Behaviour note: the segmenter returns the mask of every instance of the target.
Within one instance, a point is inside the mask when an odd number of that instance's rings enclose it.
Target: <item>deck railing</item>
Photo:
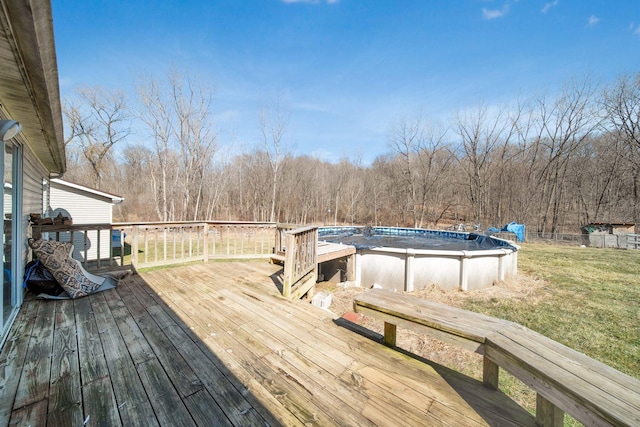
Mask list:
[[[317,263],[318,227],[295,228],[291,226],[278,226],[274,223],[231,222],[146,222],[136,223],[32,226],[34,236],[42,234],[45,239],[73,242],[75,247],[73,257],[81,262],[87,271],[102,271],[118,269],[145,268],[216,259],[240,259],[269,258],[273,254],[284,253],[285,260],[284,265],[283,296],[292,299],[299,298],[308,292],[317,280]]]
[[[43,237],[52,240],[73,242],[75,247],[73,257],[81,262],[88,271],[111,270],[121,268],[143,268],[216,259],[236,259],[267,258],[274,252],[276,237],[276,223],[236,222],[210,221],[206,222],[155,222],[133,223],[68,225],[33,225],[33,236],[45,233]]]
[[[286,236],[288,232],[296,229],[301,227],[300,225],[278,224],[275,237],[274,254],[279,255],[284,255],[286,246]]]
[[[284,234],[286,240],[285,249],[283,296],[292,299],[298,299],[308,292],[315,285],[317,278],[317,261],[318,231],[317,227],[305,227],[288,231]]]
[[[87,271],[98,272],[104,271],[125,270],[132,268],[130,248],[124,243],[125,229],[119,225],[111,224],[80,224],[76,225],[32,225],[32,237],[65,242],[71,242],[74,246],[72,257],[80,262]]]
[[[133,223],[119,224],[131,233],[132,264],[137,268],[142,268],[197,261],[208,261],[214,259],[235,259],[268,258],[274,251],[276,223],[222,222],[164,222],[162,223]]]

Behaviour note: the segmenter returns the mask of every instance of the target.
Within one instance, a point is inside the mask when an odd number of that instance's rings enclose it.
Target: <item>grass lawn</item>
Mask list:
[[[539,244],[524,244],[518,258],[519,274],[525,274],[544,280],[546,284],[530,299],[467,299],[464,308],[519,323],[636,378],[640,378],[640,251],[555,246]],[[501,386],[509,394],[526,394],[510,375],[501,375]],[[574,425],[569,419],[566,425]]]

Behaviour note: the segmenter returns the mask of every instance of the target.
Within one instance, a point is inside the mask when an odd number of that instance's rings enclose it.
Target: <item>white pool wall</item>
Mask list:
[[[356,282],[365,287],[377,286],[388,290],[403,291],[419,290],[434,284],[446,290],[455,289],[467,291],[489,287],[495,283],[515,277],[517,273],[517,246],[513,245],[514,249],[501,248],[492,250],[456,251],[421,250],[389,248],[359,249],[356,255]]]
[[[445,290],[457,289],[467,291],[485,288],[517,276],[518,246],[512,241],[490,237],[494,240],[500,242],[498,247],[492,249],[458,250],[410,249],[388,247],[362,248],[357,249],[355,265],[355,280],[357,285],[364,287],[371,287],[375,286],[392,291],[410,291],[423,289],[434,284]],[[466,240],[470,233],[436,230],[387,227],[374,227],[374,231],[379,231],[388,236],[399,235],[433,236]],[[342,230],[353,230],[359,227],[322,227],[326,230],[338,233]]]

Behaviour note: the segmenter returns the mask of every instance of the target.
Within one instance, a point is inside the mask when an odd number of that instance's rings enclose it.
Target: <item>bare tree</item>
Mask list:
[[[147,179],[150,175],[150,168],[149,159],[151,158],[150,149],[142,145],[132,145],[125,147],[121,152],[120,159],[120,167],[116,168],[116,178],[114,182],[113,192],[124,197],[125,202],[117,205],[115,207],[121,221],[141,221],[150,220],[149,212],[153,212],[154,206],[153,192],[149,188]],[[131,185],[135,183],[138,185]]]
[[[93,88],[83,88],[76,91],[77,98],[73,100],[67,100],[62,107],[68,130],[65,145],[75,144],[79,147],[83,158],[87,161],[91,168],[93,176],[91,184],[97,188],[101,187],[105,164],[114,145],[122,141],[131,134],[130,119],[124,95],[120,92],[110,93],[94,86]]]
[[[169,177],[170,169],[172,122],[169,107],[159,81],[152,79],[147,79],[145,85],[140,85],[138,89],[138,95],[141,105],[139,116],[147,126],[155,151],[149,153],[149,161],[151,168],[149,177],[153,188],[156,215],[159,220],[166,221],[170,220],[169,197]]]
[[[619,215],[620,211],[616,208],[621,200],[617,197],[616,186],[624,177],[623,165],[624,143],[618,138],[616,133],[607,133],[588,138],[577,153],[576,159],[570,166],[570,185],[577,200],[577,214],[581,224],[588,224],[592,222],[612,222],[612,215]]]
[[[515,120],[509,115],[508,110],[502,107],[494,111],[485,106],[480,106],[475,110],[457,114],[455,129],[461,139],[462,155],[459,160],[468,180],[468,194],[473,212],[473,219],[476,224],[487,219],[487,211],[491,197],[489,184],[493,175],[499,168],[491,167],[496,157],[503,157],[506,149],[515,133],[517,120]]]
[[[565,87],[561,95],[554,100],[550,102],[543,98],[538,99],[540,125],[538,134],[536,138],[536,149],[540,149],[547,156],[538,175],[537,184],[537,194],[541,197],[540,201],[541,211],[539,229],[543,233],[549,229],[551,233],[557,233],[559,229],[561,211],[566,198],[568,170],[570,163],[579,149],[599,127],[599,121],[595,109],[594,97],[595,92],[589,81],[585,80],[581,82],[574,81],[571,85]]]
[[[433,202],[439,197],[439,184],[447,178],[445,172],[453,162],[454,154],[445,143],[446,130],[438,129],[434,126],[428,125],[425,119],[419,118],[411,121],[404,119],[399,121],[393,129],[391,140],[391,146],[393,150],[399,157],[399,165],[401,165],[401,175],[407,199],[407,207],[412,214],[414,227],[422,227],[425,221],[431,219],[437,222],[437,218],[429,218],[437,209]]]
[[[194,219],[207,214],[202,200],[205,181],[209,173],[209,168],[217,147],[217,133],[213,127],[211,109],[212,91],[189,76],[185,76],[174,70],[170,72],[165,85],[154,79],[147,79],[139,88],[138,92],[141,105],[140,117],[147,126],[154,147],[153,158],[149,160],[153,167],[150,177],[156,198],[156,214],[161,221]]]
[[[633,219],[636,224],[636,232],[640,223],[640,73],[633,75],[621,76],[614,85],[604,90],[604,105],[608,127],[624,145],[625,153],[624,157],[630,166],[633,189]]]
[[[184,76],[174,71],[170,76],[169,81],[172,93],[172,100],[175,110],[175,117],[176,123],[173,127],[175,137],[180,147],[181,170],[180,177],[182,190],[185,195],[182,208],[183,218],[196,220],[200,213],[205,176],[210,165],[217,148],[217,133],[212,124],[211,104],[213,95],[211,89],[202,85],[189,76]]]
[[[260,126],[262,142],[263,146],[268,157],[272,172],[271,184],[271,205],[269,221],[273,223],[276,219],[275,213],[276,207],[277,186],[281,164],[286,154],[285,137],[287,130],[289,119],[289,110],[279,94],[274,101],[270,102],[262,101],[260,107]]]

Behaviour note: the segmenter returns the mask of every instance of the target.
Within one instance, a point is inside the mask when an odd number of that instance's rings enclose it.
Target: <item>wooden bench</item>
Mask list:
[[[562,426],[565,411],[587,426],[595,425],[640,426],[640,381],[550,339],[536,332],[515,323],[389,291],[374,289],[358,296],[353,303],[355,311],[384,321],[384,343],[390,346],[396,346],[396,327],[400,326],[441,340],[483,354],[483,384],[489,388],[498,389],[499,366],[505,369],[537,392],[536,422],[542,426]]]

